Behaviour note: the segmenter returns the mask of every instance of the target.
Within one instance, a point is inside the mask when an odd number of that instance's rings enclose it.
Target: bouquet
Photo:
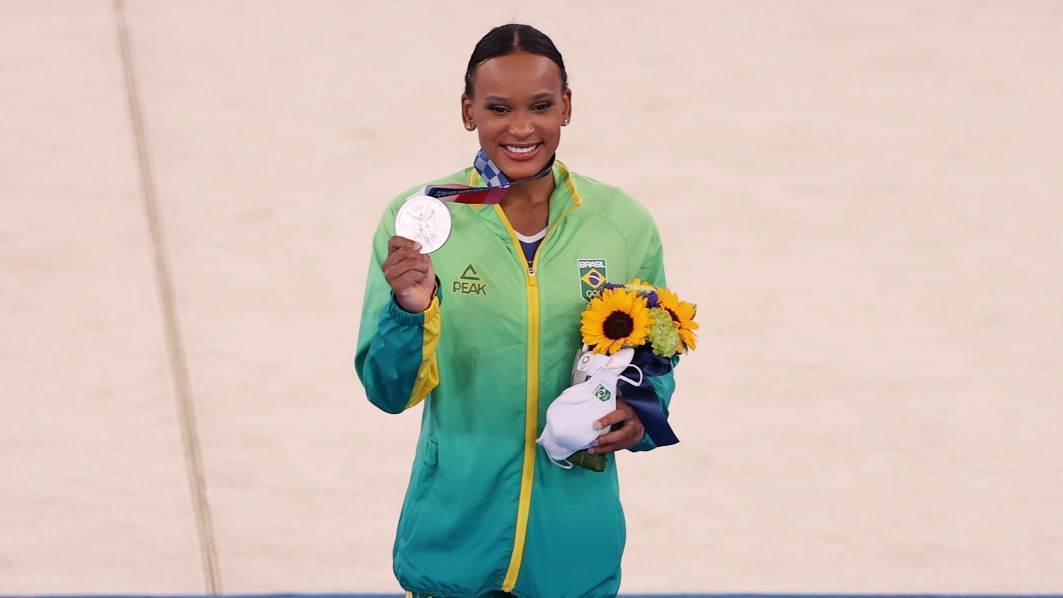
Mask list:
[[[616,409],[617,389],[634,410],[656,446],[666,446],[678,442],[668,423],[650,379],[672,371],[680,355],[696,348],[696,305],[683,301],[672,291],[635,279],[625,284],[606,284],[581,315],[581,333],[583,344],[573,367],[572,384],[547,409],[547,424],[537,442],[542,445],[554,463],[565,468],[578,466],[597,471],[604,471],[606,460],[604,455],[592,455],[586,452],[596,438],[610,430],[594,430],[593,422]],[[629,369],[638,374],[637,381],[623,374]]]

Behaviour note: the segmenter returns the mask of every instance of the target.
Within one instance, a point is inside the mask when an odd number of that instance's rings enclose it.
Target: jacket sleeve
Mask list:
[[[656,226],[652,224],[645,256],[638,270],[637,277],[642,280],[661,287],[667,287],[664,265],[662,244]],[[673,371],[662,375],[649,378],[667,419],[669,411],[669,405],[675,389],[674,368],[678,363],[679,357],[675,355],[672,359]],[[634,451],[646,451],[657,448],[648,434],[644,434],[642,440],[628,450]]]
[[[355,368],[370,402],[387,413],[400,413],[424,400],[439,383],[439,375],[436,353],[441,329],[440,290],[424,313],[408,313],[397,303],[380,267],[387,256],[387,241],[394,233],[394,209],[388,209],[385,213],[375,232],[355,357]]]

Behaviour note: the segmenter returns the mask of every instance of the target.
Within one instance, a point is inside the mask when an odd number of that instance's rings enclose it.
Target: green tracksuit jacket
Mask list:
[[[535,441],[546,423],[546,408],[570,383],[572,364],[580,344],[580,316],[588,297],[605,280],[621,283],[636,277],[665,286],[662,245],[654,222],[643,206],[618,189],[570,172],[558,161],[552,169],[556,187],[550,199],[548,232],[530,266],[527,261],[501,207],[447,203],[454,225],[449,241],[431,256],[441,288],[425,313],[406,313],[395,301],[381,270],[398,208],[422,186],[409,189],[390,202],[375,233],[355,363],[369,400],[386,413],[400,413],[424,401],[421,431],[393,551],[394,573],[405,590],[437,596],[469,597],[502,590],[524,597],[560,598],[616,595],[620,581],[620,562],[626,535],[613,455],[604,473],[557,467]],[[671,374],[651,379],[666,412],[675,383]],[[475,170],[469,168],[429,184],[454,183],[482,185]],[[633,450],[654,449],[648,435]]]

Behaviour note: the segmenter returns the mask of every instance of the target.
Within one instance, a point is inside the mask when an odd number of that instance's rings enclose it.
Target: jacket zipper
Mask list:
[[[531,264],[527,264],[518,237],[500,205],[496,205],[496,210],[510,237],[519,259],[526,264],[525,277],[528,305],[528,347],[526,414],[523,464],[513,552],[501,590],[511,592],[515,586],[522,562],[527,531],[534,474],[536,450],[538,400],[539,340],[539,298],[537,276],[539,257],[542,249],[559,224],[576,206],[569,206],[552,225],[536,250]]]

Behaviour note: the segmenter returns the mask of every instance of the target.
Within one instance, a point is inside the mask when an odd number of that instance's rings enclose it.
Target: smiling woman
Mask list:
[[[388,413],[399,413],[424,402],[421,433],[394,545],[394,575],[410,595],[457,596],[503,595],[564,597],[613,596],[619,590],[621,558],[626,538],[615,464],[615,451],[655,449],[636,413],[619,397],[616,410],[594,423],[601,435],[589,452],[605,456],[605,472],[559,468],[535,442],[545,427],[547,407],[572,383],[572,364],[580,346],[581,313],[608,281],[640,280],[665,287],[662,245],[655,224],[644,208],[621,190],[569,171],[556,156],[562,129],[572,118],[572,95],[562,57],[550,39],[532,26],[512,24],[492,29],[475,47],[466,72],[460,112],[465,129],[478,132],[479,149],[471,167],[404,191],[389,203],[375,234],[355,364],[370,401]],[[653,378],[653,390],[666,416],[675,382],[671,373]],[[416,239],[396,235],[396,216],[401,214],[405,231]],[[428,232],[446,243],[428,243]]]

